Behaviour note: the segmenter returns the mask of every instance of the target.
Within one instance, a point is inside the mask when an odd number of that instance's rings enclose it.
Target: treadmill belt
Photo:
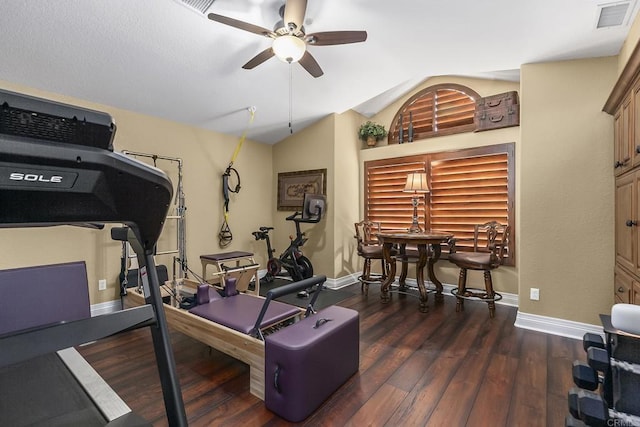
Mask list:
[[[81,426],[86,427],[107,425],[107,421],[56,353],[51,353],[23,362],[9,366],[0,369],[0,426]]]

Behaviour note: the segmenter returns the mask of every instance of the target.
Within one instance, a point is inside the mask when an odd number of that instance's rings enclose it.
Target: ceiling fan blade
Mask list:
[[[367,31],[330,31],[328,32],[320,32],[307,35],[304,39],[311,45],[317,46],[346,44],[364,42],[367,38]]]
[[[244,69],[252,69],[257,66],[274,56],[273,49],[270,47],[260,53],[250,60],[244,65],[241,67]]]
[[[276,34],[272,31],[262,27],[224,16],[212,13],[208,13],[208,19],[227,25],[243,30],[260,35],[267,37],[275,38]]]
[[[313,56],[312,56],[307,50],[299,61],[300,65],[314,77],[316,78],[321,76],[324,74],[323,71]]]
[[[294,27],[293,30],[296,31],[301,29],[304,23],[304,19],[306,11],[307,5],[307,0],[287,0],[285,4],[284,14],[283,18],[285,26],[290,29],[289,25],[293,23]]]

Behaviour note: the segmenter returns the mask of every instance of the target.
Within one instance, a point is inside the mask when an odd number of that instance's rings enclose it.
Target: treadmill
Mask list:
[[[112,230],[112,238],[128,240],[136,253],[141,273],[146,305],[84,319],[45,325],[0,335],[0,368],[8,377],[6,384],[11,384],[11,372],[16,384],[28,382],[24,375],[44,381],[61,382],[73,400],[96,404],[95,399],[82,397],[85,391],[71,389],[82,382],[82,378],[68,376],[68,372],[83,372],[88,382],[100,383],[100,378],[72,347],[140,327],[150,327],[168,423],[172,426],[187,426],[187,421],[168,331],[153,254],[172,198],[173,188],[169,179],[162,171],[113,151],[113,140],[116,129],[111,117],[104,113],[11,92],[0,90],[0,227],[35,227],[64,225],[103,228],[105,223],[125,224]],[[61,415],[37,425],[143,425],[143,421],[124,406],[105,415],[105,409],[71,408],[76,415],[87,414],[97,417],[81,421]],[[39,410],[36,401],[27,400],[11,405],[24,414]],[[42,383],[37,392],[50,388],[51,384]],[[3,386],[1,399],[12,393]],[[34,370],[43,373],[41,378],[33,374]],[[54,379],[45,377],[44,373],[52,373]],[[115,402],[109,394],[106,401]]]

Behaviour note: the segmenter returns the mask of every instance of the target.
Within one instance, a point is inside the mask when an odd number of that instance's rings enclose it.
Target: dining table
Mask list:
[[[428,313],[428,292],[424,279],[424,270],[426,266],[428,278],[435,287],[435,302],[440,302],[444,301],[442,284],[437,278],[434,271],[434,266],[441,256],[441,244],[449,242],[453,234],[444,232],[427,230],[423,232],[391,231],[385,231],[375,234],[383,248],[383,256],[390,270],[381,286],[381,297],[382,303],[387,303],[391,300],[390,289],[396,278],[396,262],[400,261],[402,265],[402,273],[400,277],[400,291],[404,290],[409,261],[416,263],[416,280],[419,292],[419,310],[424,313]],[[416,247],[418,251],[407,250],[407,245]],[[399,250],[392,251],[395,245]]]

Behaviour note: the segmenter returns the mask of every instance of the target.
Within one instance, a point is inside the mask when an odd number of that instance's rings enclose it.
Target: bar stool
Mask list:
[[[364,263],[362,275],[357,278],[361,283],[361,292],[368,296],[369,283],[381,283],[385,280],[389,273],[389,265],[385,262],[383,254],[383,248],[375,236],[381,230],[380,223],[366,220],[364,220],[354,224],[356,232],[355,238],[357,239],[357,254],[364,259]],[[381,274],[375,274],[371,273],[371,266],[372,260],[380,260],[381,264]],[[395,256],[397,252],[394,248],[391,254]]]
[[[456,307],[457,312],[464,310],[464,299],[470,299],[482,301],[488,303],[491,318],[495,317],[495,301],[502,300],[502,295],[494,291],[491,276],[491,271],[497,268],[502,264],[508,243],[510,229],[509,225],[503,225],[495,221],[474,226],[473,252],[456,252],[455,241],[451,249],[452,253],[448,255],[448,260],[460,268],[458,287],[450,292],[457,298]],[[485,289],[470,288],[466,287],[467,270],[484,271],[484,279]]]

